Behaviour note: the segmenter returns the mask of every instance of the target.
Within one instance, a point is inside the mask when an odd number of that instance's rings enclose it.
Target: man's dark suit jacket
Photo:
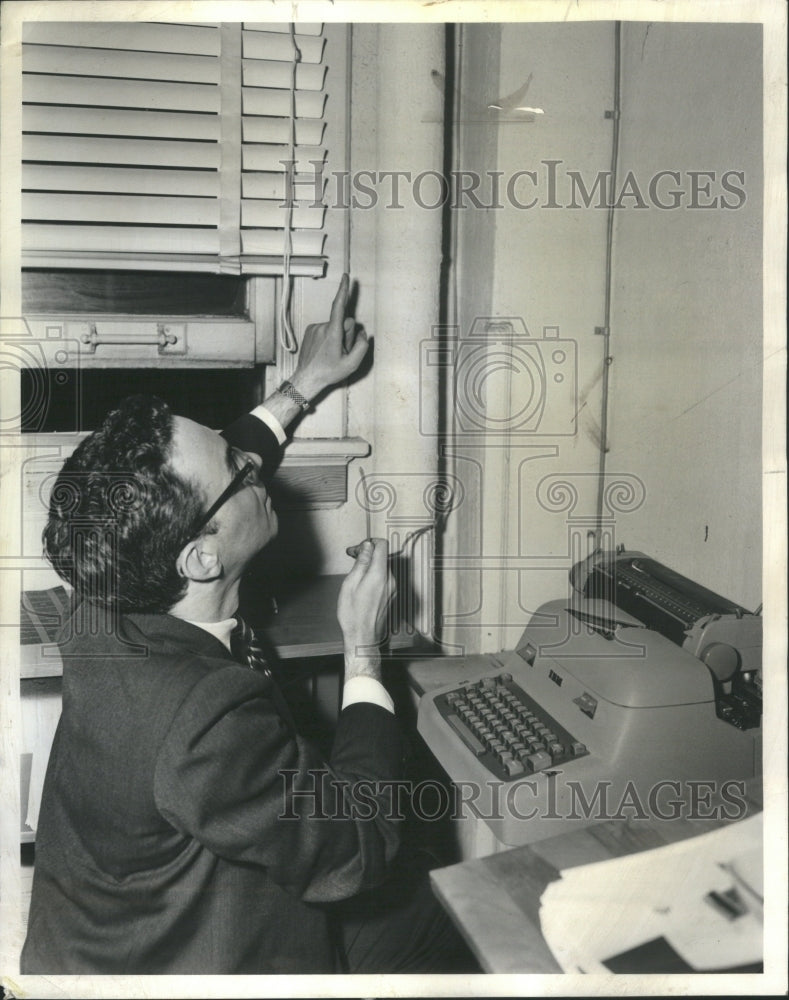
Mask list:
[[[373,797],[374,784],[398,777],[401,757],[399,729],[393,714],[371,703],[354,704],[341,712],[329,762],[293,732],[277,710],[267,678],[235,662],[220,641],[202,629],[168,615],[130,614],[92,632],[84,604],[74,615],[70,637],[64,637],[63,712],[52,749],[41,803],[30,919],[20,967],[24,973],[204,973],[314,973],[335,971],[330,928],[323,903],[345,898],[380,881],[399,843],[398,823],[386,812],[387,791]],[[236,445],[261,453],[271,468],[279,448],[256,418],[246,417],[225,433]],[[366,779],[357,816],[343,783]]]

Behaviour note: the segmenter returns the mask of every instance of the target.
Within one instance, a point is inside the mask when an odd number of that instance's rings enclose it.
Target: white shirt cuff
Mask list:
[[[394,714],[394,704],[391,697],[381,683],[372,677],[364,676],[356,676],[351,678],[344,684],[342,705],[343,709],[355,703],[364,702],[376,704]]]
[[[263,422],[275,435],[280,445],[286,444],[287,436],[285,431],[279,420],[264,406],[260,404],[251,411],[251,414]]]

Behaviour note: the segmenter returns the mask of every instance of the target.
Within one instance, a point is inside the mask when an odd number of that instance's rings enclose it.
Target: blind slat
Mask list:
[[[285,173],[277,172],[242,173],[242,194],[244,198],[270,200],[275,199],[279,202],[284,202],[287,186]],[[292,188],[291,195],[294,200],[310,203],[321,201],[327,181],[319,172],[294,176],[291,183]]]
[[[246,31],[242,31],[242,53],[244,58],[276,60],[292,65],[295,49],[289,33],[274,33],[262,31]],[[300,63],[321,63],[325,42],[322,36],[303,36],[296,39],[300,55]]]
[[[218,84],[219,80],[219,65],[216,57],[155,52],[138,52],[113,49],[98,49],[58,46],[24,45],[23,50],[23,73],[49,73],[54,71],[60,74],[109,78],[138,79]]]
[[[137,253],[133,255],[123,252],[112,251],[98,252],[86,251],[26,250],[26,260],[30,266],[42,268],[71,269],[97,268],[103,270],[166,271],[178,270],[187,272],[220,273],[216,257],[211,254],[197,254]],[[283,273],[281,252],[267,255],[248,254],[241,258],[240,267],[241,273],[247,275],[274,275]],[[324,271],[324,259],[319,255],[300,255],[291,259],[290,273],[294,276],[304,276],[320,277]]]
[[[163,81],[111,80],[87,77],[75,77],[22,73],[22,96],[24,102],[54,105],[75,105],[218,113],[220,104],[219,87],[212,85],[196,85]]]
[[[321,35],[323,31],[323,23],[292,22],[285,21],[283,22],[260,23],[256,22],[243,22],[242,26],[244,31],[262,31],[289,34],[291,29],[291,23],[296,35]]]
[[[245,275],[277,275],[282,274],[282,258],[281,254],[264,255],[246,254],[241,258],[241,273]],[[304,254],[300,254],[291,258],[289,272],[292,277],[300,276],[323,277],[325,269],[325,259],[319,254],[309,256]]]
[[[182,226],[191,225],[217,227],[219,219],[218,200],[213,198],[170,197],[166,196],[152,197],[128,195],[123,196],[116,193],[100,194],[74,194],[25,192],[22,196],[22,220],[79,223],[158,225]]]
[[[169,24],[146,22],[82,22],[26,21],[23,26],[23,42],[40,44],[183,53],[219,56],[219,30],[215,25],[209,28],[178,24],[175,31]]]
[[[108,226],[81,226],[51,225],[43,223],[30,223],[23,227],[21,248],[63,253],[88,251],[93,252],[118,252],[121,247],[124,254],[130,257],[136,254],[149,253],[169,253],[184,257],[194,254],[218,254],[218,237],[216,229],[185,229],[160,227]]]
[[[30,163],[24,166],[24,182],[25,190],[60,191],[112,192],[125,193],[132,192],[158,195],[215,196],[217,188],[216,174],[212,171],[87,166],[83,165],[44,164]]]
[[[242,122],[242,133],[244,142],[285,144],[289,143],[290,138],[291,124],[289,119],[260,116],[244,115]],[[317,146],[321,144],[325,128],[325,123],[322,119],[296,120],[295,132],[296,144],[301,145],[308,145]]]
[[[287,146],[245,144],[242,148],[242,166],[244,170],[252,172],[273,172],[284,171],[291,158],[291,149]],[[294,164],[293,170],[298,174],[308,174],[315,173],[319,168],[315,164],[324,164],[326,157],[326,150],[320,147],[296,147],[293,158]]]
[[[204,142],[180,142],[173,140],[156,140],[43,135],[24,135],[22,140],[23,160],[58,161],[75,163],[153,166],[179,166],[195,168],[217,169],[219,165],[219,144]]]
[[[284,244],[284,235],[281,230],[273,229],[241,230],[242,254],[282,255]],[[318,256],[322,255],[325,238],[325,234],[318,230],[297,230],[292,233],[292,246],[294,254],[300,256]]]
[[[284,229],[286,221],[286,211],[278,200],[259,200],[245,199],[241,206],[241,223],[244,228],[275,228]],[[320,229],[323,225],[325,210],[322,206],[314,207],[310,203],[305,207],[295,204],[292,210],[292,225],[294,230],[315,229]]]
[[[167,138],[177,136],[179,140],[198,139],[219,141],[219,119],[217,115],[170,112],[152,112],[144,110],[62,107],[42,105],[29,105],[23,109],[23,131],[60,134],[107,136],[152,137]]]
[[[292,64],[267,60],[245,60],[242,65],[243,74],[242,78],[244,86],[290,89],[292,81]],[[319,65],[299,64],[296,69],[296,88],[301,91],[320,91],[323,87],[327,66]]]
[[[243,87],[242,92],[242,109],[244,114],[259,115],[270,115],[287,118],[291,117],[291,96],[289,92],[267,88],[255,88]],[[314,119],[322,117],[326,97],[324,93],[300,91],[296,95],[296,115],[300,118]]]

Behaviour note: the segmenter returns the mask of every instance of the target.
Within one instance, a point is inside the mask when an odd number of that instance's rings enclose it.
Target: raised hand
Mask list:
[[[327,388],[347,378],[357,370],[367,351],[369,342],[365,332],[353,319],[345,317],[349,290],[349,277],[344,273],[332,304],[329,322],[308,325],[301,345],[296,369],[290,380],[300,393],[310,400]]]

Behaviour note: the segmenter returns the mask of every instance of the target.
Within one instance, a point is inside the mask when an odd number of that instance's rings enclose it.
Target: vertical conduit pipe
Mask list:
[[[610,338],[613,238],[615,211],[615,199],[619,150],[621,71],[621,22],[617,21],[614,26],[614,84],[612,117],[613,121],[609,203],[607,224],[605,268],[605,296],[603,336],[603,358],[601,400],[601,426],[595,530],[595,546],[600,547],[602,540],[602,527],[607,453],[609,449],[608,433],[609,371],[613,359],[610,354]]]

